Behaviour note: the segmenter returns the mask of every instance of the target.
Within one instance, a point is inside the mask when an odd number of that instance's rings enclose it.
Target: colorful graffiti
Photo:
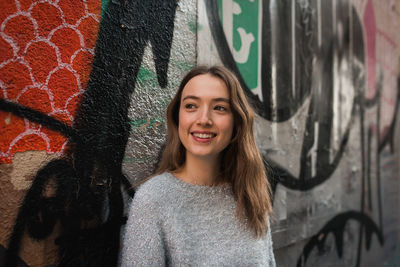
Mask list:
[[[358,244],[353,262],[354,266],[361,266],[363,245],[369,250],[373,234],[382,247],[384,240],[382,218],[382,188],[380,174],[380,154],[387,144],[394,150],[394,132],[399,102],[399,94],[395,69],[397,57],[389,57],[390,53],[396,54],[397,34],[390,35],[376,21],[374,2],[352,3],[348,1],[325,2],[319,1],[258,1],[243,2],[223,1],[205,1],[206,18],[199,23],[209,23],[209,33],[215,44],[209,51],[216,50],[221,62],[236,73],[258,113],[267,122],[261,122],[266,131],[291,130],[291,126],[303,123],[301,142],[296,151],[292,149],[290,159],[299,162],[294,164],[286,159],[276,156],[276,151],[286,154],[286,147],[268,148],[264,151],[267,168],[272,167],[275,175],[270,179],[275,192],[278,186],[292,190],[306,192],[322,186],[338,172],[346,153],[355,153],[362,161],[359,167],[360,191],[360,211],[355,205],[346,211],[333,214],[319,232],[310,231],[309,239],[297,261],[297,266],[313,265],[308,260],[313,250],[318,248],[319,254],[323,253],[328,234],[332,232],[338,257],[342,259],[347,225],[352,221],[358,224]],[[238,60],[237,53],[238,48],[256,51],[252,58],[247,53],[247,58],[253,62],[261,61],[253,72],[259,74],[259,85],[256,89],[243,69],[247,61]],[[353,140],[352,131],[358,132],[359,151],[349,151],[348,141]],[[285,145],[298,139],[297,125],[293,134],[286,137]],[[397,22],[396,13],[388,7],[380,12],[387,12]],[[246,5],[259,6],[259,14]],[[386,46],[388,50],[376,50],[377,44]],[[207,55],[199,55],[199,62],[207,61]],[[253,26],[246,21],[242,21],[243,15],[253,22]],[[272,142],[279,137],[266,134]],[[207,33],[202,33],[201,39],[207,39]],[[352,173],[352,169],[343,171]]]
[[[0,21],[1,51],[0,73],[2,94],[1,98],[41,112],[66,124],[71,125],[74,117],[78,102],[87,84],[92,62],[100,17],[100,3],[95,1],[79,2],[64,0],[59,2],[10,1],[2,8]],[[36,123],[28,121],[9,112],[2,112],[0,120],[0,133],[2,137],[0,145],[0,162],[10,164],[15,153],[30,150],[44,150],[50,153],[63,152],[66,145],[66,138],[58,133]]]
[[[399,187],[393,164],[393,153],[397,152],[395,134],[400,95],[397,76],[398,18],[391,5],[381,4],[374,0],[340,1],[305,0],[285,1],[270,0],[164,1],[102,1],[82,0],[38,1],[5,1],[0,12],[0,206],[0,262],[6,259],[5,265],[115,266],[117,262],[120,229],[124,221],[124,204],[134,194],[130,183],[151,173],[163,140],[164,110],[179,81],[179,77],[196,63],[203,64],[223,63],[237,74],[259,116],[256,133],[262,154],[276,175],[270,177],[275,195],[274,206],[278,218],[273,227],[277,261],[281,266],[322,266],[327,258],[334,264],[346,266],[367,266],[378,263],[382,248],[395,261],[398,254],[386,247],[399,242],[388,227],[398,213],[392,197],[383,194],[386,187]],[[47,255],[39,260],[37,254]],[[197,41],[197,50],[191,45]]]
[[[125,185],[128,193],[132,196],[133,190],[127,178],[122,172],[122,163],[130,130],[130,121],[128,116],[130,97],[134,90],[145,47],[151,45],[158,83],[162,87],[167,86],[167,75],[174,25],[177,1],[150,1],[142,2],[132,1],[110,2],[104,10],[100,26],[97,33],[100,8],[99,3],[63,1],[53,2],[27,3],[23,6],[17,1],[9,6],[2,25],[2,38],[10,47],[9,58],[5,58],[0,68],[3,91],[3,97],[0,101],[3,135],[9,139],[3,141],[3,161],[9,163],[17,152],[32,150],[45,150],[49,152],[62,152],[61,157],[50,161],[37,172],[25,196],[15,221],[5,257],[5,266],[16,266],[25,229],[33,239],[42,240],[50,236],[59,223],[59,234],[55,241],[58,248],[58,266],[116,266],[118,260],[120,229],[124,222],[121,183]]]
[[[15,158],[13,172],[7,171],[9,165],[3,165],[1,179],[2,188],[2,233],[0,243],[5,246],[10,235],[18,207],[24,195],[23,191],[30,187],[31,182],[24,179],[26,172],[34,171],[41,166],[37,158],[46,159],[42,152],[34,154],[30,151],[41,151],[59,154],[64,152],[68,140],[62,134],[66,128],[65,125],[71,125],[74,117],[78,102],[87,84],[91,66],[100,18],[100,3],[93,1],[78,2],[65,0],[56,3],[49,1],[3,1],[0,13],[0,38],[1,42],[0,63],[1,110],[7,112],[0,112],[0,164],[11,164]],[[32,265],[41,265],[45,264],[36,253],[31,253],[35,245],[31,242],[26,240],[24,248],[25,257],[29,258]],[[46,244],[42,244],[35,249],[43,250],[46,254],[50,264],[54,259],[54,249],[45,249]],[[40,120],[53,122],[56,127],[46,127],[40,124]],[[7,101],[12,101],[13,112],[7,111]],[[27,120],[22,114],[28,110],[33,110]],[[26,152],[25,156],[20,156],[20,152]],[[4,205],[6,202],[15,205]],[[6,182],[11,181],[11,185]]]

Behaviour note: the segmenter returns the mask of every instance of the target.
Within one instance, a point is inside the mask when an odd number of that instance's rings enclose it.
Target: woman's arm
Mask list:
[[[266,237],[269,250],[269,267],[276,267],[276,264],[273,249],[273,245],[271,232],[271,228],[269,218],[268,221],[268,228],[267,235]]]
[[[162,237],[162,231],[160,223],[160,215],[158,205],[152,201],[152,195],[144,193],[139,190],[132,201],[123,241],[121,262],[121,266],[165,266],[165,258],[164,247]]]

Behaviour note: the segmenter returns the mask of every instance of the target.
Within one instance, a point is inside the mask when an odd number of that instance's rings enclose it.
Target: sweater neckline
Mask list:
[[[231,186],[229,183],[225,183],[220,185],[216,185],[212,186],[195,184],[187,182],[184,181],[177,177],[173,174],[171,172],[167,172],[168,175],[174,183],[183,188],[190,190],[202,191],[209,192],[223,191],[230,190]]]

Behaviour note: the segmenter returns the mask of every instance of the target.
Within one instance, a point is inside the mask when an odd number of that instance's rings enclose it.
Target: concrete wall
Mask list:
[[[257,142],[266,162],[272,167],[271,181],[274,191],[274,210],[273,237],[277,266],[396,266],[400,261],[399,175],[400,155],[398,111],[399,99],[399,27],[400,1],[357,0],[349,1],[295,0],[217,0],[145,1],[142,5],[131,1],[79,1],[65,0],[40,2],[25,0],[5,2],[0,15],[0,262],[7,246],[18,252],[20,261],[31,266],[51,265],[57,262],[58,248],[68,245],[54,242],[58,236],[73,235],[72,230],[64,225],[72,220],[97,231],[107,222],[115,222],[119,217],[112,218],[110,210],[121,210],[129,201],[129,185],[151,174],[165,139],[165,109],[184,73],[197,64],[224,64],[237,73],[258,115],[256,129]],[[96,241],[112,246],[119,242],[106,236]],[[107,224],[106,233],[118,232],[120,224]],[[76,201],[77,216],[66,207]],[[125,204],[118,193],[122,190]],[[81,187],[92,193],[85,195]]]

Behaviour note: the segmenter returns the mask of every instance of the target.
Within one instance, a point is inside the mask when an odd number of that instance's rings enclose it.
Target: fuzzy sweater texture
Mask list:
[[[131,204],[128,221],[125,230],[121,259],[121,266],[271,266],[276,267],[273,251],[270,228],[264,237],[256,239],[251,229],[237,219],[236,212],[236,202],[229,184],[213,187],[190,184],[182,181],[169,173],[165,173],[152,178],[139,187]]]

